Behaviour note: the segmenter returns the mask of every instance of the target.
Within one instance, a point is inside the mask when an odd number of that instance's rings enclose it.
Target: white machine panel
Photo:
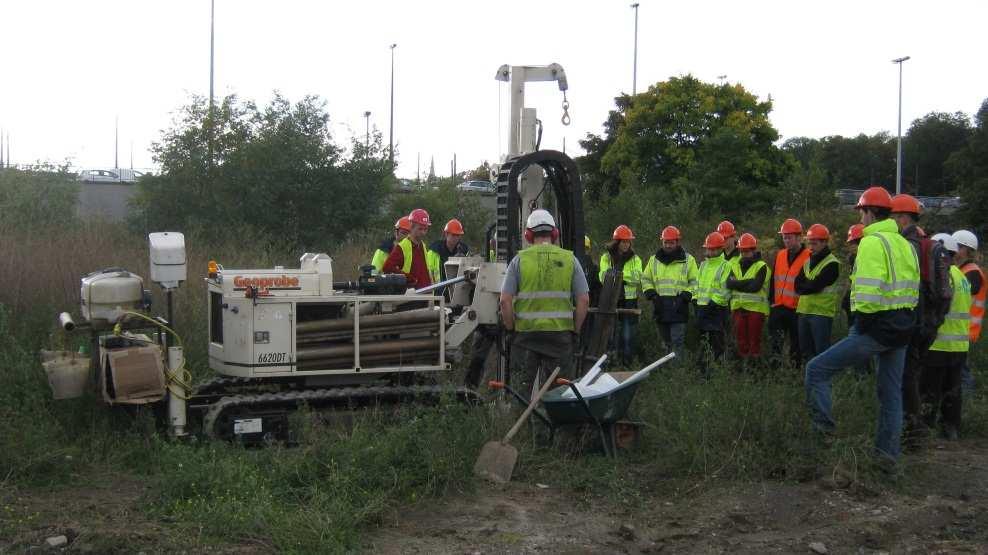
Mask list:
[[[167,289],[177,288],[187,277],[187,265],[184,236],[182,233],[174,232],[149,233],[150,251],[150,272],[151,280]]]
[[[293,303],[259,303],[254,309],[253,332],[253,358],[252,362],[256,373],[284,372],[293,370],[294,337],[293,310]]]

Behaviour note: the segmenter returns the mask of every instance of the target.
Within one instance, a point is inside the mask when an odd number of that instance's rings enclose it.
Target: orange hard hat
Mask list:
[[[396,230],[401,229],[399,230],[410,231],[411,229],[411,222],[407,216],[403,216],[396,221],[394,227]]]
[[[847,234],[847,242],[850,242],[860,240],[863,236],[864,224],[858,223],[849,227]]]
[[[801,234],[803,230],[802,226],[799,221],[789,218],[784,221],[780,229],[779,234]]]
[[[662,231],[660,237],[661,240],[666,241],[681,240],[681,235],[680,230],[674,226],[666,226]]]
[[[431,221],[429,215],[427,211],[423,209],[419,208],[412,210],[408,217],[409,221],[414,224],[418,224],[427,227],[431,226]]]
[[[745,233],[741,235],[739,240],[738,247],[740,249],[753,249],[757,248],[757,239],[753,234],[749,233]]]
[[[736,233],[734,224],[729,221],[725,220],[718,224],[716,231],[722,235],[725,239],[734,237]]]
[[[857,209],[868,207],[891,209],[892,205],[892,199],[890,194],[884,187],[878,186],[872,186],[862,193],[856,206]]]
[[[891,198],[891,213],[909,213],[917,215],[920,215],[922,210],[922,206],[916,198],[907,194],[899,194]]]
[[[725,244],[725,239],[719,232],[713,232],[708,234],[704,242],[703,247],[711,249],[719,248],[723,248]]]
[[[457,219],[452,219],[447,222],[444,228],[444,233],[454,235],[464,235],[464,229],[462,223]]]
[[[822,240],[828,240],[830,236],[829,231],[827,227],[821,224],[814,224],[809,227],[806,236],[807,239]]]
[[[635,238],[633,233],[631,229],[626,225],[621,224],[614,231],[612,237],[615,240],[632,240]]]

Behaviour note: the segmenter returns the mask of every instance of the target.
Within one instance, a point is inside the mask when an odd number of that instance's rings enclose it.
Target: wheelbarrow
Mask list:
[[[606,456],[616,457],[617,447],[616,443],[617,427],[625,416],[641,382],[645,380],[651,371],[675,357],[675,353],[671,353],[636,372],[603,373],[602,369],[608,355],[603,355],[583,377],[575,382],[560,378],[555,381],[560,386],[547,392],[541,400],[541,409],[532,413],[546,425],[550,432],[550,442],[556,429],[563,426],[593,424],[598,431]],[[513,398],[525,407],[529,401],[516,391],[501,382],[489,382],[492,388],[506,390]],[[608,383],[595,388],[599,381]]]

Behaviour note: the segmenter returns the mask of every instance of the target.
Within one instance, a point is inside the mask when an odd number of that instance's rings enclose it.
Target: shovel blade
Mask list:
[[[518,456],[517,449],[511,445],[496,441],[490,441],[483,446],[474,467],[474,474],[497,483],[505,483],[510,481]]]

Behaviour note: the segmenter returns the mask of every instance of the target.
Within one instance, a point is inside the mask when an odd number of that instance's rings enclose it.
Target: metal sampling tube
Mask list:
[[[429,349],[438,350],[440,346],[438,337],[429,337],[427,338],[404,339],[385,341],[380,341],[365,345],[361,345],[361,356],[367,355],[390,354],[400,354],[406,351]],[[332,347],[310,347],[298,349],[296,357],[299,362],[306,360],[336,358],[352,357],[355,351],[355,345],[346,344]]]
[[[77,327],[71,315],[67,312],[62,312],[59,316],[59,324],[65,331],[69,332],[73,331]]]
[[[418,361],[428,358],[435,359],[433,364],[438,362],[439,354],[436,350],[418,350],[409,352],[403,351],[400,355],[392,353],[381,355],[361,356],[361,366],[366,367],[372,364],[377,366],[390,365],[408,365],[413,361]],[[332,367],[343,368],[350,368],[353,363],[353,356],[338,358],[324,358],[300,361],[296,364],[298,369],[319,369]]]
[[[415,290],[415,294],[422,294],[427,293],[440,288],[462,282],[467,280],[467,275],[457,277],[445,280],[420,289]]]
[[[368,328],[391,326],[403,326],[431,322],[438,324],[440,316],[436,309],[432,308],[419,309],[385,314],[365,316],[360,316],[360,325],[361,331]],[[319,320],[297,323],[295,332],[300,335],[309,333],[322,332],[329,332],[353,330],[355,321],[351,318],[340,318],[336,319]]]
[[[406,335],[412,332],[434,332],[438,330],[434,322],[429,323],[401,326],[394,326],[366,329],[362,327],[360,337],[362,342],[378,335],[395,334]],[[298,334],[295,342],[299,345],[329,342],[348,341],[354,339],[354,334],[352,330],[341,332],[330,332],[320,333]]]

